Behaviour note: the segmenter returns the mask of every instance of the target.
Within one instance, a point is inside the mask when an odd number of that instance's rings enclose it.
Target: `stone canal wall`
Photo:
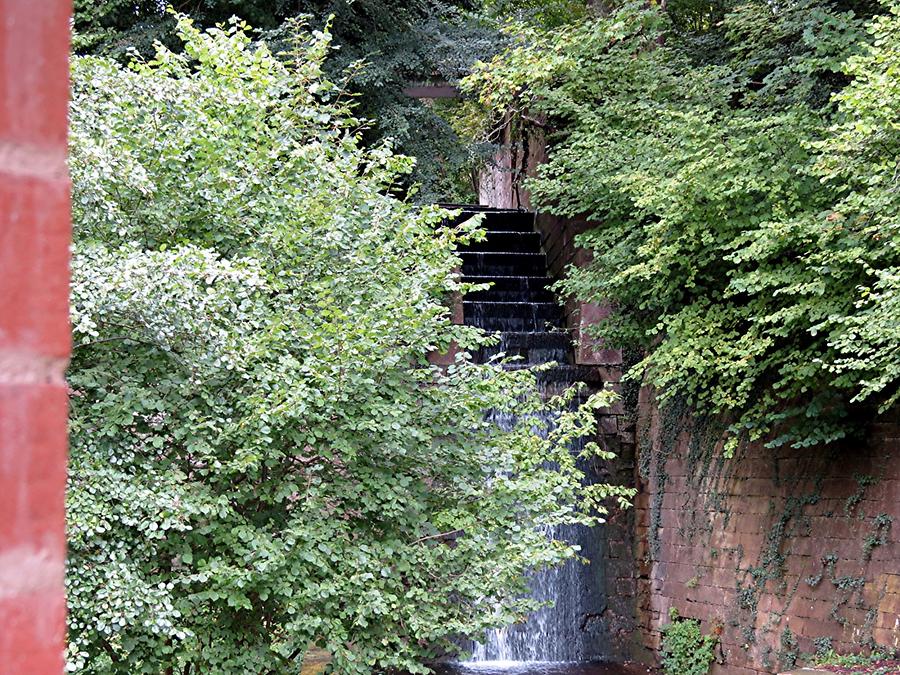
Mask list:
[[[619,458],[598,470],[601,476],[638,488],[633,510],[611,512],[609,523],[597,533],[603,556],[594,573],[609,601],[600,616],[586,617],[585,629],[600,630],[610,638],[610,657],[657,660],[662,627],[669,622],[669,611],[676,608],[681,616],[700,620],[704,632],[717,634],[720,640],[712,675],[752,675],[785,671],[817,651],[851,652],[872,644],[900,648],[900,410],[878,419],[864,438],[829,449],[770,449],[752,445],[730,460],[724,458],[714,430],[672,409],[660,412],[651,389],[621,388],[622,353],[590,340],[583,329],[607,316],[607,307],[567,300],[566,324],[576,342],[575,363],[596,366],[623,394],[624,402],[600,418],[605,444],[619,452]],[[482,175],[481,203],[510,208],[532,208],[522,178],[533,175],[546,154],[540,129],[521,140],[505,136],[506,148]],[[551,275],[559,279],[568,265],[588,263],[591,254],[575,246],[575,236],[591,226],[586,220],[556,218],[539,213],[535,219]]]
[[[900,646],[900,413],[871,424],[866,438],[827,450],[749,447],[732,459],[723,458],[716,431],[671,408],[660,412],[649,389],[643,389],[638,407],[636,481],[639,492],[635,505],[635,601],[640,645],[654,651],[660,646],[660,630],[674,607],[681,616],[700,620],[704,631],[718,634],[721,642],[713,674],[746,675],[786,671],[802,660],[801,655],[832,648],[839,652],[857,651],[864,645]]]

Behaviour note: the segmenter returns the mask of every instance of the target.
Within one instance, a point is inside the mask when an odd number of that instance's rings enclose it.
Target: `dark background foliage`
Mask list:
[[[491,17],[513,11],[507,4],[483,11],[480,3],[469,0],[223,0],[176,0],[171,7],[190,16],[199,27],[210,27],[236,16],[247,21],[272,45],[284,44],[290,34],[286,23],[298,17],[313,28],[321,27],[333,16],[331,27],[336,49],[326,65],[330,76],[337,81],[347,78],[348,91],[356,95],[358,116],[371,121],[363,136],[371,144],[391,137],[396,151],[417,158],[417,167],[405,186],[417,185],[417,201],[471,202],[474,195],[474,169],[494,148],[488,143],[473,144],[461,139],[446,118],[455,105],[412,99],[403,93],[404,86],[419,83],[456,83],[478,59],[488,59],[501,49],[505,41]],[[91,0],[75,0],[75,52],[108,56],[127,61],[134,50],[145,56],[152,55],[155,40],[176,49],[175,20],[159,0],[112,0],[99,4]]]

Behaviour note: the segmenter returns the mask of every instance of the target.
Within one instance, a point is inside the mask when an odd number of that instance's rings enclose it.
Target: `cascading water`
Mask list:
[[[602,579],[598,577],[598,567],[573,559],[560,566],[535,574],[530,581],[532,597],[540,601],[554,603],[530,614],[525,622],[488,632],[483,642],[474,645],[472,660],[478,662],[562,662],[587,661],[602,656],[602,641],[591,625],[604,601],[599,591],[602,586]],[[565,525],[548,528],[546,534],[548,538],[566,541],[578,546],[580,555],[590,560],[600,560],[597,533],[583,526]],[[511,428],[516,422],[515,418],[507,414],[491,413],[488,418],[502,428]],[[550,417],[539,415],[535,421],[542,426],[553,421]],[[581,448],[573,447],[573,452]]]
[[[522,358],[521,367],[554,361],[561,365],[538,374],[539,385],[548,393],[555,393],[578,381],[599,385],[595,370],[574,365],[570,338],[565,329],[562,309],[549,290],[546,257],[542,251],[540,234],[534,231],[533,214],[520,211],[486,210],[485,217],[486,239],[462,252],[464,281],[493,284],[488,290],[471,293],[464,298],[463,311],[465,323],[501,333],[499,344],[483,349],[473,357],[483,362],[499,352]],[[600,545],[603,540],[583,526],[560,526],[547,532],[548,537],[567,541],[580,547],[580,555],[589,560],[598,560],[597,566],[575,560],[535,575],[530,583],[534,599],[554,603],[531,614],[526,622],[488,633],[483,642],[474,646],[472,661],[488,666],[488,662],[510,662],[504,667],[506,672],[519,672],[512,662],[584,662],[604,656],[604,634],[596,627],[606,605],[601,592],[603,585]],[[516,419],[492,412],[491,419],[501,427],[510,428]]]

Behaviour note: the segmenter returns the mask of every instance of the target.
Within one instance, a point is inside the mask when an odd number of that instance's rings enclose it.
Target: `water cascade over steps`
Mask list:
[[[534,214],[522,211],[466,207],[463,218],[469,217],[473,209],[485,213],[486,240],[472,244],[461,252],[464,281],[493,284],[488,290],[474,292],[463,298],[464,323],[500,333],[499,344],[480,350],[473,358],[483,362],[499,352],[522,357],[519,367],[556,361],[558,366],[538,374],[539,386],[548,394],[557,393],[578,381],[586,382],[590,391],[601,386],[596,368],[575,365],[571,337],[566,330],[563,310],[549,289],[552,279],[548,276],[546,256],[541,247],[541,235],[534,229]],[[566,526],[550,532],[548,536],[578,544],[584,557],[597,563],[588,565],[575,561],[537,575],[530,581],[533,594],[538,600],[552,600],[555,604],[533,613],[525,623],[489,632],[483,642],[473,647],[472,667],[489,667],[488,662],[507,662],[505,672],[545,672],[541,670],[518,670],[528,662],[585,662],[603,658],[607,652],[607,636],[601,621],[606,604],[603,592],[602,538],[596,532],[580,526]],[[495,414],[494,421],[501,426],[514,423]],[[565,672],[580,673],[589,671],[574,669]]]

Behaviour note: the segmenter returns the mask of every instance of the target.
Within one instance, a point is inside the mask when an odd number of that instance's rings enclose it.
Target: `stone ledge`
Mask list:
[[[325,650],[313,647],[309,649],[304,658],[302,664],[300,671],[300,675],[322,675],[325,671],[327,667],[331,662],[331,655]]]

